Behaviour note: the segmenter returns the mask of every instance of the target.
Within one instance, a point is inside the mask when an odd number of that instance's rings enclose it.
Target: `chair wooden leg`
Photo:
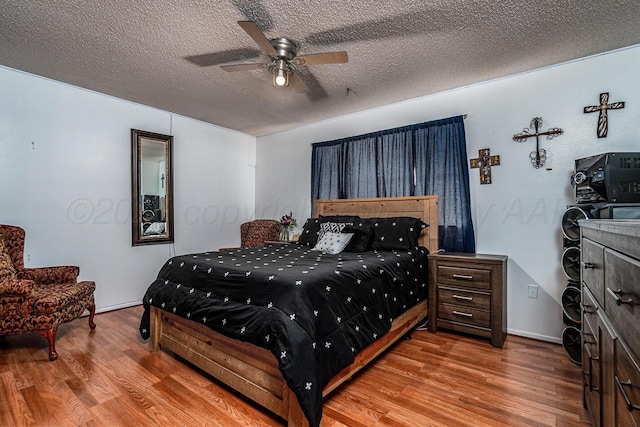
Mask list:
[[[54,361],[58,359],[58,355],[55,349],[55,341],[57,329],[53,328],[45,331],[39,331],[40,334],[47,339],[49,348],[49,361]]]
[[[95,304],[92,304],[89,308],[90,315],[89,316],[88,322],[90,327],[92,330],[96,328],[96,324],[94,323],[94,319],[96,307]]]

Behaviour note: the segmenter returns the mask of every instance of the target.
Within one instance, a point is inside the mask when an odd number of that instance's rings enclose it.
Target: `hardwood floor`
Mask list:
[[[37,334],[0,337],[0,426],[29,425],[143,426],[175,425],[188,426],[281,426],[283,421],[166,352],[149,353],[137,330],[142,308],[139,306],[96,315],[96,331],[90,331],[85,317],[59,327],[56,346],[59,356],[57,362],[49,362],[46,340]],[[411,340],[400,341],[368,368],[330,395],[325,401],[322,427],[355,426],[584,426],[588,424],[581,396],[580,368],[571,363],[560,346],[509,335],[503,350],[495,349],[487,342],[443,332],[414,331]]]

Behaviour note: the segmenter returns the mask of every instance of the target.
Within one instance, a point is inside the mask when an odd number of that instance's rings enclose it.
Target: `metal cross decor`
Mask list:
[[[479,168],[480,180],[480,184],[491,184],[491,167],[500,165],[500,156],[496,155],[490,156],[490,148],[479,149],[479,157],[474,159],[470,159],[470,168]]]
[[[517,142],[525,142],[530,137],[536,137],[536,150],[531,152],[529,156],[531,162],[534,168],[540,168],[546,163],[546,150],[540,148],[539,137],[544,135],[549,141],[555,137],[564,133],[563,129],[557,128],[553,128],[543,132],[538,131],[540,126],[541,128],[543,122],[541,117],[534,117],[530,124],[530,128],[526,128],[520,133],[514,135],[513,140]],[[536,132],[531,134],[531,127]]]
[[[608,104],[609,97],[609,93],[600,93],[600,106],[590,106],[584,107],[584,113],[590,113],[599,111],[599,116],[597,130],[597,137],[602,138],[606,137],[608,132],[608,117],[607,112],[608,110],[621,109],[625,107],[625,102],[616,102]]]

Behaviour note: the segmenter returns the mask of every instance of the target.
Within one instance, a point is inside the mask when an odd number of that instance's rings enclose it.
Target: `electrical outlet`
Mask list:
[[[527,291],[527,297],[530,298],[537,299],[538,297],[538,285],[530,284],[528,284]]]

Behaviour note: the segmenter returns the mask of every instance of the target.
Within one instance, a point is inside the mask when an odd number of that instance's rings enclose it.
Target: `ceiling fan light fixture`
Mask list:
[[[276,65],[273,70],[273,85],[281,87],[288,86],[289,80],[289,71],[287,67],[287,64],[285,60],[280,59],[276,61]]]
[[[288,73],[281,69],[278,69],[276,73],[274,74],[275,80],[275,85],[280,86],[286,86],[288,82]]]

